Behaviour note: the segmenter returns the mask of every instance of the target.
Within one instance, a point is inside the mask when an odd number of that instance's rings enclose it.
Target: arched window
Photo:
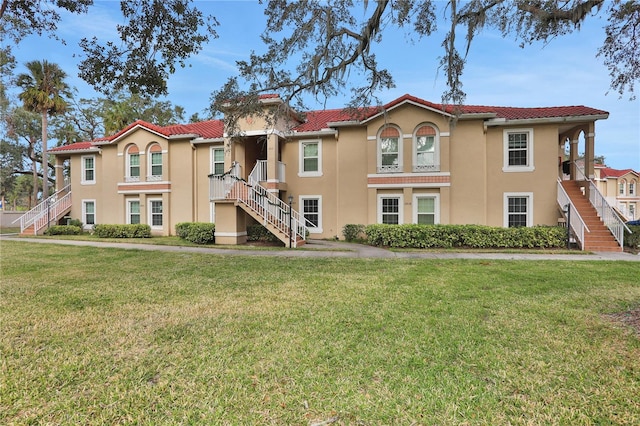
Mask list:
[[[627,180],[623,179],[619,181],[619,195],[623,196],[625,195],[626,187],[626,181]]]
[[[126,175],[125,180],[131,182],[136,182],[140,180],[140,155],[138,147],[135,145],[130,145],[126,151]]]
[[[388,126],[380,129],[378,136],[378,162],[377,169],[378,173],[402,172],[402,144],[400,131],[394,127]]]
[[[439,137],[437,129],[431,125],[426,124],[418,127],[414,134],[414,148],[413,171],[416,172],[434,172],[440,170],[439,157]]]
[[[637,184],[636,180],[632,180],[629,182],[628,193],[629,191],[629,196],[636,196]]]
[[[152,181],[162,180],[163,168],[162,147],[158,144],[152,144],[149,149],[149,170],[150,172],[147,180]]]

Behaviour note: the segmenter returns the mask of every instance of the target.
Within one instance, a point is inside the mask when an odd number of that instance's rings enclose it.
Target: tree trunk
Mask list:
[[[47,141],[47,129],[48,121],[47,112],[46,110],[42,112],[42,177],[43,197],[43,201],[49,197],[48,166]]]

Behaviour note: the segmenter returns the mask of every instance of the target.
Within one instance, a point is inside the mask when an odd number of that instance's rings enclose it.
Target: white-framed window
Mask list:
[[[127,148],[126,153],[126,173],[125,180],[128,182],[136,182],[140,180],[140,154],[137,146],[132,145]]]
[[[524,193],[504,193],[504,227],[518,227],[525,226],[530,227],[533,223],[533,193],[528,192]]]
[[[91,156],[81,156],[82,174],[82,179],[81,184],[96,184],[95,156],[91,155]]]
[[[397,195],[378,194],[378,223],[385,224],[403,224],[403,196],[399,194]]]
[[[96,200],[82,200],[82,215],[84,226],[84,228],[90,228],[96,224]]]
[[[619,182],[619,195],[625,195],[626,183],[626,179],[625,181],[624,179]]]
[[[127,218],[126,224],[141,224],[141,220],[140,199],[131,199],[127,201]]]
[[[310,233],[322,233],[322,196],[316,195],[299,196],[300,210],[301,214],[306,220],[306,224]]]
[[[636,218],[635,214],[636,212],[636,208],[635,203],[629,203],[629,217],[631,220],[635,220]]]
[[[439,208],[439,194],[414,194],[413,213],[413,221],[417,224],[436,224],[440,223]]]
[[[628,188],[630,197],[631,196],[635,196],[636,194],[636,188],[637,184],[635,180],[633,180],[629,182],[629,186]]]
[[[162,180],[163,170],[163,156],[162,149],[160,145],[154,142],[149,148],[149,160],[148,171],[150,172],[147,180],[152,181],[157,181]]]
[[[503,157],[504,158],[503,167],[503,172],[529,172],[534,170],[533,146],[534,144],[533,129],[510,129],[503,132],[503,146],[504,150]]]
[[[148,199],[148,222],[152,229],[163,229],[163,203],[162,199]]]
[[[299,142],[299,176],[304,177],[315,177],[322,176],[322,144],[320,140],[304,141],[305,140]]]
[[[211,174],[217,175],[221,175],[225,173],[224,162],[224,147],[211,147]]]
[[[377,138],[378,151],[377,170],[378,173],[385,173],[402,172],[402,135],[398,128],[391,126],[387,126],[380,129]]]
[[[413,138],[414,153],[413,164],[413,172],[436,172],[440,170],[439,157],[439,135],[435,126],[430,124],[423,124],[416,129]]]

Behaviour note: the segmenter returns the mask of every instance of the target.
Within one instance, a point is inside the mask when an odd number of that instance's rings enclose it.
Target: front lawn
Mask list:
[[[311,259],[229,256],[35,244],[2,240],[0,247],[0,424],[316,424],[576,424],[640,424],[640,340],[634,330],[616,319],[621,313],[640,307],[640,286],[636,262],[546,261]]]

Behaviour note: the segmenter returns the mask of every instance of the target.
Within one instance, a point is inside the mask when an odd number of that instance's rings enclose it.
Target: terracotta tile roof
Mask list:
[[[600,178],[618,178],[630,173],[637,175],[639,175],[640,174],[632,169],[625,169],[621,170],[617,169],[613,169],[608,167],[602,167],[600,173]]]
[[[74,151],[89,150],[95,146],[93,142],[79,142],[74,144],[65,145],[49,149],[49,152],[61,152]],[[105,138],[100,138],[103,139]]]
[[[366,120],[386,110],[392,109],[405,103],[411,103],[448,114],[460,113],[465,114],[493,114],[495,118],[509,120],[534,119],[555,118],[581,116],[606,115],[606,111],[583,106],[535,107],[530,108],[470,105],[455,106],[430,102],[412,95],[406,94],[380,107],[369,107],[356,110],[335,109],[311,111],[304,113],[304,121],[292,130],[299,132],[313,132],[328,128],[330,123],[343,123]],[[50,150],[56,152],[87,149],[94,145],[108,144],[112,142],[138,126],[150,130],[166,137],[181,135],[195,135],[202,138],[222,138],[224,133],[224,125],[222,120],[211,120],[194,123],[159,126],[138,119],[114,135],[89,142],[82,142]],[[261,99],[277,99],[280,95],[274,94],[266,94],[259,97]]]
[[[51,149],[50,152],[63,152],[89,149],[94,146],[108,144],[122,136],[133,129],[137,127],[145,128],[166,137],[181,135],[196,135],[203,138],[219,138],[223,137],[224,126],[222,120],[211,120],[194,123],[183,124],[164,126],[158,126],[142,120],[137,120],[115,134],[111,136],[99,138],[92,141],[80,142]]]

